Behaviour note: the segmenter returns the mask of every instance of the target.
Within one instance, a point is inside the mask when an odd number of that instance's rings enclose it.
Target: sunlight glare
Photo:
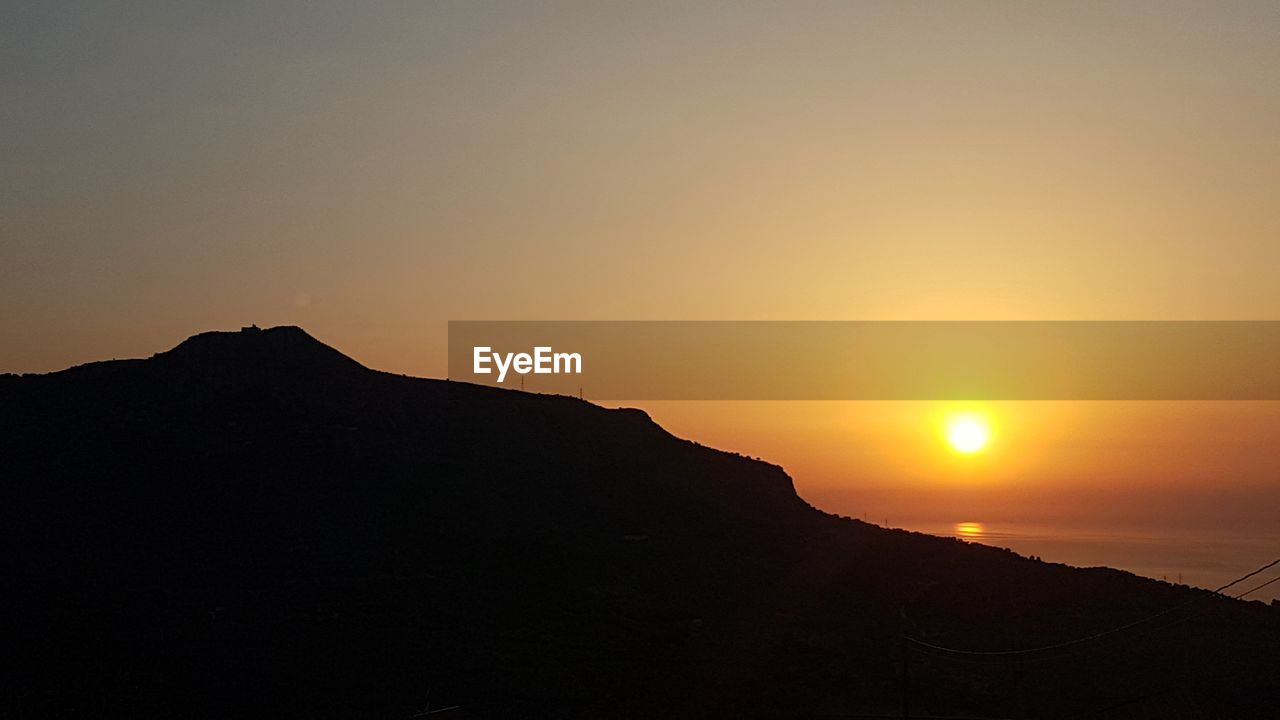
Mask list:
[[[980,451],[988,444],[990,437],[990,429],[985,419],[975,414],[970,413],[955,416],[946,425],[946,437],[948,442],[954,450],[963,454],[971,454]]]

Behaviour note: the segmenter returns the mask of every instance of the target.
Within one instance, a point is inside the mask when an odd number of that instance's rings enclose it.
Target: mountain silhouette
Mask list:
[[[1261,603],[1237,601],[1104,568],[1080,569],[1028,559],[1002,549],[883,528],[821,512],[802,501],[782,468],[671,436],[638,409],[605,409],[580,400],[396,375],[368,369],[295,327],[203,333],[149,359],[100,362],[42,375],[0,376],[0,425],[7,647],[3,702],[6,717],[411,717],[457,705],[455,716],[488,718],[709,717],[831,717],[902,712],[904,654],[908,702],[917,714],[1007,717],[1264,716],[1273,713],[1280,668],[1280,611]],[[905,635],[930,645],[993,652],[1067,644],[1024,656],[954,654],[902,642]],[[1082,644],[1073,640],[1133,623],[1134,627]]]

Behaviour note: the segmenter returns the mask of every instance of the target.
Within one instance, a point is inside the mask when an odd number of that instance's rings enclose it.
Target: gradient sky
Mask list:
[[[0,9],[0,372],[48,371],[97,358],[146,356],[201,330],[295,323],[374,368],[443,376],[447,319],[1277,319],[1280,292],[1280,6],[1275,3],[255,3],[18,3]],[[1058,410],[1030,407],[1005,427],[1038,427],[997,475],[1008,480],[1014,466],[1069,495],[1091,498],[1072,478],[1178,491],[1189,507],[1211,486],[1259,488],[1274,512],[1276,412],[1270,405],[1208,410],[1158,405],[1134,410],[1093,408],[1095,420],[1048,422]],[[954,471],[904,462],[929,410],[840,405],[794,413],[775,407],[722,409],[686,404],[653,408],[656,417],[687,435],[784,462],[808,494],[852,515],[875,500],[898,508],[923,476],[930,494]],[[1159,447],[1147,465],[1133,462],[1134,445]],[[1223,467],[1225,447],[1247,447]]]

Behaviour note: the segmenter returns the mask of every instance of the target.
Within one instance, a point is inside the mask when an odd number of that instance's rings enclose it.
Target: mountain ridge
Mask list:
[[[1207,597],[1194,614],[1159,632],[1131,633],[1082,665],[1040,663],[1053,673],[956,666],[925,656],[911,658],[915,706],[937,713],[1006,714],[1031,703],[1039,717],[1060,717],[1124,699],[1140,686],[1174,675],[1201,695],[1200,708],[1263,708],[1272,695],[1280,623],[1272,609],[1107,569],[1079,569],[1022,558],[1006,550],[883,528],[821,512],[804,502],[781,467],[676,438],[639,410],[601,408],[586,401],[372,371],[295,328],[198,335],[168,351],[83,372],[11,377],[0,385],[0,449],[10,481],[1,486],[18,611],[4,619],[28,662],[12,670],[11,715],[64,715],[70,701],[81,712],[118,715],[410,716],[426,693],[482,717],[740,717],[893,711],[900,696],[899,644],[903,634],[954,647],[996,651],[1072,640]],[[1207,680],[1225,669],[1236,677],[1226,689]],[[1172,707],[1146,701],[1153,718]]]

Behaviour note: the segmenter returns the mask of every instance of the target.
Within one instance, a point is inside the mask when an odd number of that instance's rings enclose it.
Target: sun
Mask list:
[[[991,435],[990,427],[985,418],[973,413],[966,413],[953,416],[946,423],[946,440],[954,450],[963,454],[973,454],[982,450],[988,445]]]

